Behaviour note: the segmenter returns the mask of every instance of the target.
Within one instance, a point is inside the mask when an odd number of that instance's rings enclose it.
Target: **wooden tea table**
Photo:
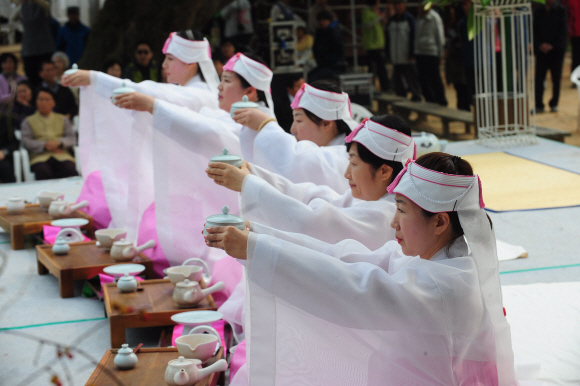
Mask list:
[[[185,311],[208,310],[217,310],[216,306],[210,294],[193,308],[179,308],[173,299],[174,284],[169,280],[163,279],[141,281],[139,285],[143,290],[130,293],[122,293],[117,288],[115,283],[104,284],[103,288],[105,311],[110,320],[111,347],[118,348],[126,342],[125,329],[128,328],[167,326],[176,325],[171,319],[172,315]],[[206,288],[203,279],[200,283],[201,288]]]
[[[138,363],[133,369],[127,370],[121,370],[115,366],[114,361],[116,349],[108,350],[100,361],[92,375],[85,386],[91,386],[95,385],[104,386],[122,385],[127,386],[161,386],[166,385],[164,378],[165,372],[169,361],[176,359],[180,356],[176,348],[141,348],[136,354],[138,358]],[[212,373],[207,377],[196,383],[194,386],[216,386],[221,373]],[[202,366],[207,367],[220,359],[224,359],[223,346],[215,356],[209,359],[207,363]]]
[[[27,204],[23,213],[19,214],[9,214],[6,207],[0,207],[0,227],[10,233],[12,249],[17,250],[24,249],[24,236],[30,234],[38,233],[42,231],[43,225],[49,225],[55,219],[50,216],[47,211],[40,208],[40,204]],[[90,223],[80,228],[87,230],[90,238],[94,238],[94,225],[92,217],[79,210],[66,218],[80,218],[87,219]]]
[[[115,262],[110,256],[109,252],[96,246],[96,241],[87,241],[89,242],[69,243],[71,248],[68,254],[64,255],[55,255],[52,251],[52,245],[36,245],[38,272],[41,276],[49,272],[59,279],[60,297],[65,298],[74,297],[74,280],[88,279],[100,273],[103,273],[103,269],[108,266],[116,264],[135,263],[145,265],[145,275],[149,278],[153,277],[153,262],[145,256],[141,254],[132,261],[119,263]]]

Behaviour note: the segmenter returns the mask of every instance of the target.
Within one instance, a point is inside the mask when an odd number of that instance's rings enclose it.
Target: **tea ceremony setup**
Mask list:
[[[250,0],[142,2],[21,0],[0,6],[0,239],[0,386],[84,385],[149,386],[381,386],[385,385],[506,386],[580,385],[580,148],[580,101],[580,6],[556,0],[367,1],[335,0],[261,2]],[[544,90],[551,87],[552,97],[545,106]]]

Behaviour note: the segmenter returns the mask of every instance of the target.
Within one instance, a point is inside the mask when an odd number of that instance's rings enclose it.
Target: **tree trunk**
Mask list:
[[[138,40],[145,40],[149,42],[157,60],[162,60],[163,56],[161,50],[166,39],[170,32],[191,29],[201,30],[210,22],[215,14],[232,0],[107,0],[99,14],[97,22],[92,29],[84,54],[79,64],[80,68],[87,69],[103,70],[104,63],[112,59],[120,60],[124,63],[128,63],[134,58],[134,46]]]

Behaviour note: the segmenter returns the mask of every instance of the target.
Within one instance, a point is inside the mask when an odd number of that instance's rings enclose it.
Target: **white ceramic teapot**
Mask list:
[[[67,254],[70,250],[70,246],[69,245],[63,238],[59,237],[57,237],[53,246],[52,247],[52,252],[56,254],[57,255],[63,255]]]
[[[192,386],[209,375],[216,372],[222,372],[226,370],[228,366],[227,362],[223,359],[221,359],[206,368],[199,369],[197,365],[201,365],[201,361],[194,359],[185,359],[182,355],[178,359],[169,361],[165,374],[165,382],[171,386]]]
[[[19,214],[23,212],[25,208],[25,202],[24,198],[18,197],[11,197],[7,202],[6,207],[9,214]]]
[[[112,94],[111,99],[113,103],[116,103],[116,98],[117,96],[122,94],[135,92],[135,90],[131,88],[126,86],[125,82],[123,82],[122,85],[122,87],[114,89]]]
[[[245,220],[238,216],[229,214],[229,208],[227,205],[222,208],[222,214],[213,215],[206,218],[203,235],[207,235],[206,229],[209,227],[218,226],[233,226],[241,230],[246,230]]]
[[[137,247],[133,245],[133,243],[124,239],[114,242],[110,251],[110,254],[113,260],[118,261],[126,261],[131,260],[140,253],[144,250],[151,248],[155,248],[156,244],[154,240],[150,240],[142,245]]]
[[[134,367],[137,363],[138,359],[137,355],[133,351],[133,349],[129,348],[128,344],[124,343],[126,344],[122,344],[122,348],[118,350],[118,352],[114,359],[115,365],[121,369],[130,369]]]
[[[185,280],[176,284],[173,294],[173,298],[179,307],[187,308],[195,306],[199,302],[208,295],[224,289],[224,283],[221,281],[206,289],[201,289],[200,285],[198,282],[185,279]]]
[[[88,202],[85,200],[73,205],[73,204],[60,200],[55,200],[50,203],[48,212],[51,217],[56,218],[60,218],[64,217],[69,216],[73,213],[78,209],[84,208],[88,206]]]
[[[241,157],[236,155],[230,154],[227,148],[223,148],[222,153],[222,154],[214,156],[210,158],[210,162],[220,162],[230,164],[238,168],[242,166],[243,162]]]
[[[134,276],[130,275],[127,273],[125,273],[124,276],[120,277],[117,282],[117,288],[123,293],[129,293],[133,292],[137,289],[138,285],[138,283]]]

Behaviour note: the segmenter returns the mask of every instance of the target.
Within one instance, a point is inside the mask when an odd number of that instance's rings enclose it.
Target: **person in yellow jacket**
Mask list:
[[[31,168],[37,180],[69,177],[78,175],[75,165],[74,159],[68,151],[75,143],[75,134],[68,118],[52,111],[55,105],[54,95],[48,88],[40,88],[37,93],[36,101],[37,112],[24,120],[21,125],[22,139],[23,144],[29,153]]]

